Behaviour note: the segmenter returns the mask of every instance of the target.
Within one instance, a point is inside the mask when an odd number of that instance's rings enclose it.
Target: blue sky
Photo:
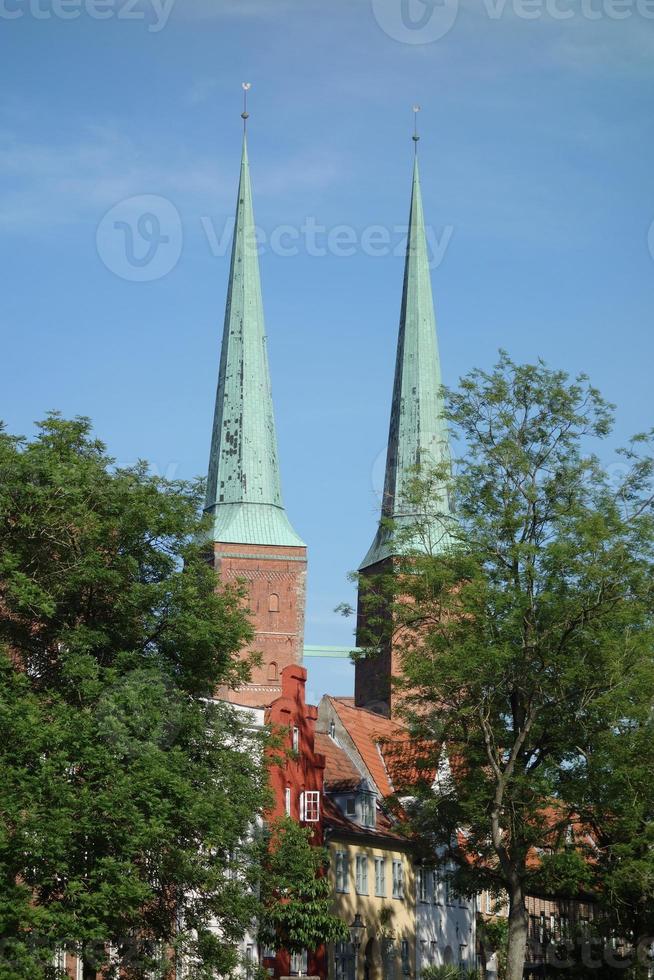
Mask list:
[[[119,463],[146,457],[162,475],[188,477],[206,471],[228,268],[228,250],[240,152],[240,81],[251,80],[249,142],[256,217],[264,239],[261,266],[285,501],[291,520],[310,548],[307,643],[350,643],[352,623],[333,614],[336,603],[353,598],[347,574],[362,559],[374,532],[388,420],[402,275],[401,235],[410,199],[412,103],[420,103],[422,195],[434,248],[433,280],[444,381],[451,385],[472,366],[490,366],[500,346],[520,361],[541,357],[572,372],[584,370],[618,408],[617,441],[652,424],[654,250],[653,129],[654,2],[647,0],[395,0],[0,0],[0,257],[4,281],[0,296],[0,413],[10,431],[28,433],[49,408],[90,416]],[[352,670],[334,661],[310,666],[310,695],[348,692]],[[132,224],[144,209],[156,217],[132,243],[142,265],[125,261],[126,235],[112,231],[116,220]],[[151,267],[142,258],[163,234],[168,239]]]

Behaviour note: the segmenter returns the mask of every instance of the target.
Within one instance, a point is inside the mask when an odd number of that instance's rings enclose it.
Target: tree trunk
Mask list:
[[[510,904],[506,980],[523,980],[523,974],[526,954],[528,933],[528,919],[525,902],[525,898],[521,883],[515,882],[510,886],[509,895]]]

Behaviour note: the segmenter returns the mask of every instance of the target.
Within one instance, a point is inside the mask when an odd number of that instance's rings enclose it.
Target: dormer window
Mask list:
[[[329,736],[333,739],[335,739],[336,731],[335,721],[332,719],[329,724]]]
[[[376,824],[376,794],[368,790],[364,781],[363,788],[359,789],[354,795],[349,795],[341,799],[339,804],[342,810],[348,818],[365,827],[375,828]]]
[[[370,827],[374,827],[376,823],[376,798],[375,794],[367,792],[362,793],[361,808],[361,823],[365,826]]]

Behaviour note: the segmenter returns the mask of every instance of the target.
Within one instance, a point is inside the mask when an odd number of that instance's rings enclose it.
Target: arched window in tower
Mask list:
[[[277,682],[278,678],[278,668],[277,663],[273,661],[268,666],[268,680]]]
[[[271,593],[269,600],[269,612],[279,612],[279,595],[275,593]]]

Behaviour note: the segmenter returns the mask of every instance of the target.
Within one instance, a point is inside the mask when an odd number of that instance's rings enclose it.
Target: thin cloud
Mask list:
[[[237,174],[236,147],[228,168],[224,163],[154,143],[151,137],[145,145],[118,133],[114,127],[93,126],[79,141],[57,145],[23,140],[9,130],[0,131],[0,223],[3,231],[26,235],[47,234],[55,227],[87,220],[99,220],[105,211],[119,201],[134,195],[155,194],[168,197],[184,216],[232,212]],[[288,158],[280,159],[256,169],[256,192],[262,215],[271,210],[269,203],[273,201],[276,221],[286,220],[297,191],[309,189],[321,191],[338,181],[344,172],[343,161],[337,156],[315,148]]]

